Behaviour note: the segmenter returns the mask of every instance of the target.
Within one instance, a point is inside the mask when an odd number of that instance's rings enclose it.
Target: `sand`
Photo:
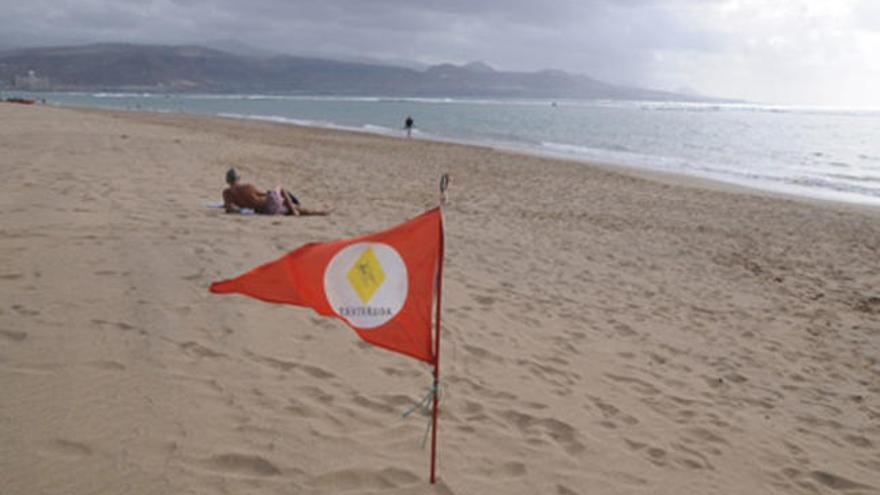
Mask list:
[[[880,217],[876,210],[757,194],[733,188],[474,147],[227,119],[2,104],[0,108],[0,493],[7,495],[266,493],[515,494],[880,494]],[[364,343],[342,323],[300,308],[208,293],[209,282],[232,276],[308,242],[357,235],[393,225],[437,204],[436,183],[442,171],[454,176],[446,215],[448,240],[444,299],[439,484],[427,484],[428,451],[420,446],[428,420],[420,415],[400,417],[430,386],[429,366]],[[219,198],[226,169],[233,165],[259,186],[288,185],[308,206],[335,208],[328,218],[232,216],[203,205]]]

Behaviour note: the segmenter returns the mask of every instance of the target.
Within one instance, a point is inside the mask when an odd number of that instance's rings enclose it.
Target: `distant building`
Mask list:
[[[49,77],[37,77],[34,70],[29,70],[27,76],[14,76],[13,84],[13,88],[23,90],[44,90],[49,89],[50,85]]]

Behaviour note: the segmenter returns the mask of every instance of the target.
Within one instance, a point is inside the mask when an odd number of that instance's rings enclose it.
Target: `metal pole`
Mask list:
[[[439,403],[439,367],[440,345],[441,314],[443,269],[444,259],[444,249],[445,241],[444,236],[443,213],[443,209],[446,199],[446,192],[449,182],[449,175],[443,174],[440,185],[441,197],[441,211],[439,256],[439,260],[437,278],[437,298],[435,335],[433,399],[432,426],[431,462],[430,483],[433,484],[436,482],[436,457],[437,435],[437,422]]]

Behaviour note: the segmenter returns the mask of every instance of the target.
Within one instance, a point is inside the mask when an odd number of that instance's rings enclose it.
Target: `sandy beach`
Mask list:
[[[0,104],[0,494],[302,494],[880,494],[880,210],[782,197],[690,179],[510,153],[487,148],[220,118]],[[364,343],[344,324],[301,308],[208,293],[207,287],[310,242],[358,235],[389,227],[436,205],[438,177],[445,171],[453,176],[447,222],[438,485],[428,485],[429,450],[421,446],[429,418],[400,416],[430,388],[430,367]],[[227,215],[205,204],[220,199],[225,171],[232,166],[261,188],[285,184],[309,207],[334,209],[330,217],[300,218]]]

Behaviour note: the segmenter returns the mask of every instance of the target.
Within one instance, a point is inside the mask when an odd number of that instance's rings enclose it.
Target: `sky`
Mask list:
[[[584,74],[609,82],[669,90],[688,89],[702,94],[775,104],[880,108],[880,0],[315,0],[0,0],[0,44],[2,48],[109,42],[168,44],[197,44],[220,39],[233,39],[257,48],[283,53],[407,60],[428,64],[483,61],[500,70],[528,71],[552,68]]]

